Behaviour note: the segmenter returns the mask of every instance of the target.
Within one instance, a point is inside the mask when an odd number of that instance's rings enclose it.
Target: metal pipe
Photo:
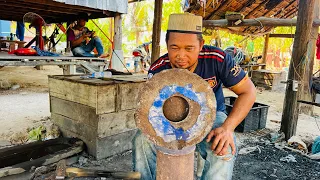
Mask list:
[[[215,117],[215,102],[212,90],[207,82],[200,77],[186,70],[180,69],[172,69],[160,72],[147,81],[142,88],[139,99],[138,107],[135,114],[135,118],[137,126],[152,143],[154,143],[157,149],[157,173],[156,178],[159,180],[192,180],[194,177],[194,157],[195,145],[203,140],[210,131]]]

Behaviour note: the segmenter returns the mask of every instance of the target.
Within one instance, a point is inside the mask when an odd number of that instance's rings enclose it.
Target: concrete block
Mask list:
[[[126,132],[102,138],[97,139],[96,156],[97,159],[100,159],[112,156],[117,154],[122,153],[131,149],[132,149],[132,140],[137,131],[138,130],[131,130]]]
[[[98,131],[97,131],[99,139],[100,138],[104,138],[104,137],[113,135],[128,131],[136,128],[134,117],[134,114],[135,110],[127,110],[125,111],[121,111],[114,113],[99,115]]]

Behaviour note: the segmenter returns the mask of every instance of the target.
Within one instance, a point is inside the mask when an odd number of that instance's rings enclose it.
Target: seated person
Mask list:
[[[76,25],[68,31],[67,38],[67,40],[71,42],[71,49],[74,56],[81,57],[95,57],[95,56],[103,58],[110,56],[107,54],[103,54],[104,50],[102,44],[102,42],[100,38],[96,36],[94,31],[90,31],[87,27],[85,27],[87,20],[88,22],[88,17],[87,13],[80,13]],[[92,54],[91,52],[92,52],[95,47],[98,53],[97,55]]]

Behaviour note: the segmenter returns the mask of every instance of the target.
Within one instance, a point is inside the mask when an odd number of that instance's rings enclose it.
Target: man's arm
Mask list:
[[[256,92],[255,87],[252,82],[248,77],[246,77],[236,85],[230,89],[239,96],[238,97],[233,106],[232,110],[222,126],[213,130],[208,134],[207,139],[208,143],[215,135],[212,145],[212,149],[216,155],[224,155],[228,154],[228,147],[231,146],[232,154],[235,154],[236,148],[234,142],[233,133],[235,129],[243,120],[245,118],[252,107],[255,101],[256,96]]]
[[[78,46],[82,43],[84,39],[90,36],[90,34],[83,34],[80,38],[70,41],[71,42],[71,46],[73,47],[77,47]]]

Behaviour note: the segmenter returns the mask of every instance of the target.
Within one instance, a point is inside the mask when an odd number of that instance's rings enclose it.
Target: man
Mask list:
[[[102,42],[99,37],[95,36],[95,32],[91,31],[86,27],[85,28],[86,23],[88,20],[88,15],[85,13],[80,13],[76,24],[75,27],[71,28],[68,32],[67,40],[71,42],[71,47],[73,55],[79,57],[92,57],[96,56],[101,58],[108,57],[108,54],[103,54],[104,50],[102,44]],[[92,52],[95,47],[98,53],[99,54],[95,55],[91,53]]]
[[[202,37],[202,17],[189,14],[172,14],[169,18],[169,22],[166,39],[168,53],[158,59],[150,68],[148,76],[150,78],[154,74],[166,69],[177,68],[187,69],[195,73],[200,76],[209,83],[215,94],[217,105],[216,118],[212,130],[204,140],[196,146],[201,156],[205,162],[202,174],[201,179],[206,180],[218,180],[231,179],[236,152],[235,139],[233,134],[234,130],[246,116],[250,110],[255,100],[255,88],[253,84],[242,69],[232,60],[231,56],[220,49],[212,46],[205,46]],[[155,179],[156,175],[156,151],[154,146],[139,130],[133,141],[133,165],[135,171],[139,171],[142,175],[142,179]],[[238,95],[238,97],[231,112],[228,116],[225,113],[225,108],[222,84],[230,89]]]

